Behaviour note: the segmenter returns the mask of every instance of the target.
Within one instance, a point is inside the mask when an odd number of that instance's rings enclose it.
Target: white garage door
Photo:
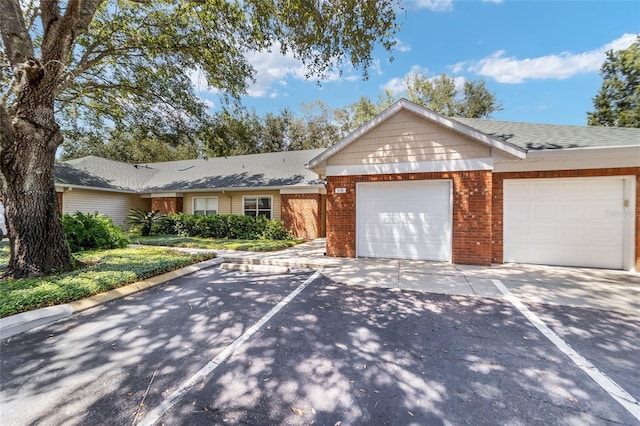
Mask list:
[[[451,261],[451,196],[450,181],[413,181],[374,183],[358,183],[356,199],[357,207],[357,255],[364,257],[375,257],[413,259],[447,261]]]
[[[621,269],[623,265],[624,233],[624,221],[622,215],[614,213],[620,212],[624,197],[624,180],[619,178],[600,178],[588,179],[569,178],[565,179],[544,179],[504,180],[504,262],[512,262]]]

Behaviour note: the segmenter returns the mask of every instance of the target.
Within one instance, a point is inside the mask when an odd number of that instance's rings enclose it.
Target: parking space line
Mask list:
[[[175,391],[159,405],[147,413],[145,417],[137,424],[141,426],[152,426],[193,387],[204,379],[233,354],[233,352],[245,342],[268,321],[316,279],[320,276],[321,270],[316,270],[314,274],[296,288],[275,306],[257,322],[249,328],[229,346],[228,346],[206,365],[186,381]]]
[[[517,309],[546,337],[560,350],[572,360],[574,364],[582,370],[588,375],[604,390],[614,399],[619,403],[633,416],[640,421],[640,403],[624,389],[576,351],[552,330],[534,313],[525,306],[517,297],[512,294],[500,280],[491,279],[495,286],[502,292],[506,299]]]

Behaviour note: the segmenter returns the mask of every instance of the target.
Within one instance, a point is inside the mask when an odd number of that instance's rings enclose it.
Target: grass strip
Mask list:
[[[214,253],[203,253],[193,254],[155,247],[141,247],[87,252],[75,254],[76,259],[89,266],[67,273],[43,277],[0,281],[0,318],[31,310],[74,301],[103,292],[205,260],[215,257]],[[0,266],[4,261],[4,268],[7,262],[0,246]]]
[[[258,252],[264,252],[280,250],[300,244],[303,240],[248,240],[226,239],[216,239],[196,237],[188,237],[173,235],[155,235],[157,236],[139,237],[132,238],[132,243],[155,246],[165,246],[174,247],[195,248],[217,250],[234,250]]]

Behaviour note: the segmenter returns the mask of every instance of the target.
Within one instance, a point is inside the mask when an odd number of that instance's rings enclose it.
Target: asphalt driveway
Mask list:
[[[128,424],[206,425],[217,424],[473,424],[638,424],[637,419],[543,335],[514,305],[506,300],[456,295],[441,295],[404,289],[344,285],[302,269],[287,275],[250,274],[211,268],[21,335],[0,342],[0,424],[81,424],[85,425]],[[528,308],[597,368],[639,399],[640,316],[594,309],[528,303]]]

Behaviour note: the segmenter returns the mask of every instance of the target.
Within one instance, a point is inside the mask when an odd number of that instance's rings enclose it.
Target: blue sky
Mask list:
[[[503,104],[504,109],[492,115],[500,120],[577,125],[586,125],[586,112],[592,110],[592,101],[602,82],[599,72],[606,50],[627,48],[640,32],[640,1],[499,1],[413,0],[404,2],[405,12],[401,17],[393,63],[388,61],[389,54],[381,48],[375,52],[375,63],[368,80],[363,82],[359,70],[345,69],[342,76],[333,73],[319,86],[315,80],[305,81],[303,67],[295,58],[274,53],[259,52],[248,57],[257,72],[257,80],[243,99],[244,104],[260,113],[277,112],[286,107],[296,111],[302,103],[319,99],[332,107],[345,107],[364,95],[374,98],[387,87],[401,94],[403,79],[407,74],[418,71],[433,77],[445,73],[457,77],[459,81],[484,79],[488,87]],[[202,97],[216,103],[215,95],[200,84],[196,84]]]

